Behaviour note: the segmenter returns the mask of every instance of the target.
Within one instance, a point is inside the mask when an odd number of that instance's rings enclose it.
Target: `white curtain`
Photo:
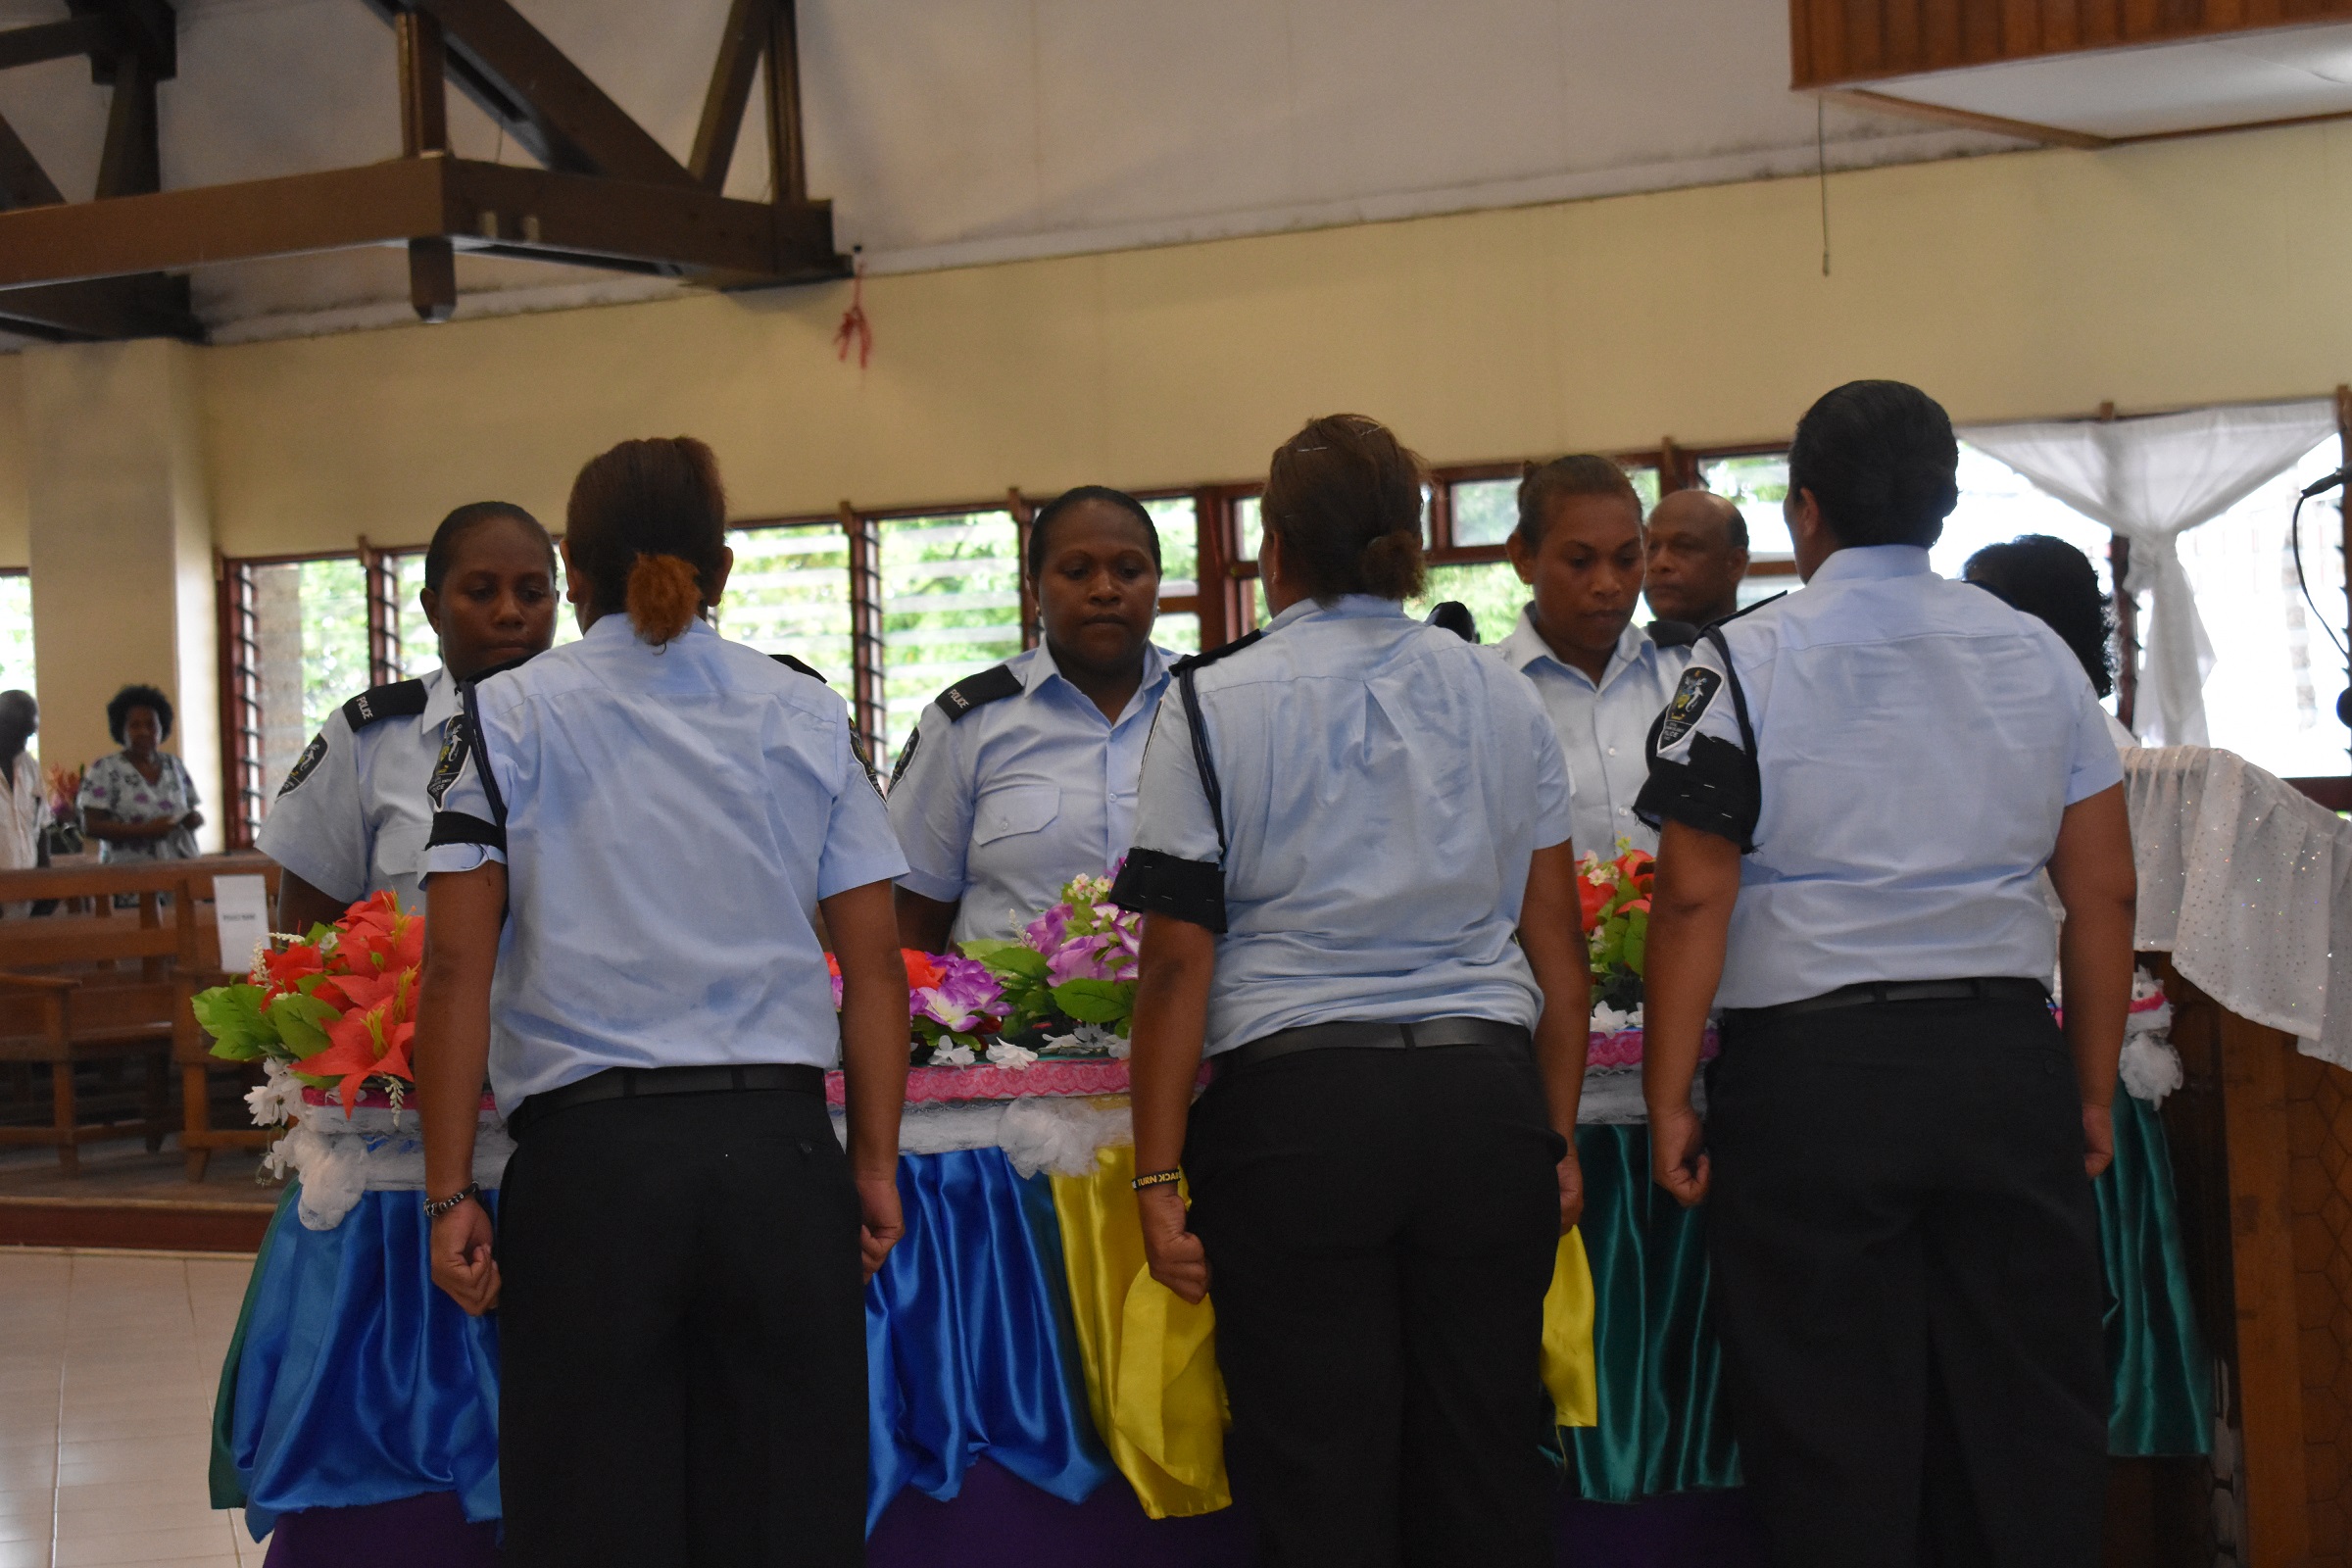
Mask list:
[[[2126,592],[2152,594],[2152,612],[2140,637],[2146,654],[2137,687],[2134,727],[2151,746],[2209,745],[2201,688],[2215,659],[2175,543],[2180,534],[2221,514],[2295,462],[2337,428],[2334,407],[2328,399],[2292,403],[2221,407],[2173,415],[2104,421],[2043,422],[1963,428],[1961,438],[2022,473],[2038,488],[2110,528],[2132,544]]]

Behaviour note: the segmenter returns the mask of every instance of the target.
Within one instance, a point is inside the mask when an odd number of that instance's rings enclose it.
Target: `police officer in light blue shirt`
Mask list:
[[[1146,913],[1131,1066],[1139,1197],[1152,1273],[1191,1300],[1213,1289],[1237,1479],[1250,1491],[1270,1562],[1549,1564],[1553,1475],[1537,1443],[1548,1415],[1539,1378],[1543,1308],[1560,1235],[1582,1207],[1572,1144],[1590,1010],[1564,768],[1556,737],[1527,683],[1455,634],[1405,616],[1400,602],[1421,587],[1419,462],[1375,421],[1344,415],[1314,420],[1273,455],[1260,564],[1274,619],[1264,631],[1180,665],[1146,755],[1135,846],[1111,897]],[[1216,1076],[1195,1110],[1191,1094],[1204,1052]],[[1194,1200],[1189,1216],[1176,1185],[1179,1152]]]
[[[257,848],[284,868],[278,904],[278,928],[298,934],[339,918],[351,904],[389,888],[409,909],[421,910],[423,857],[431,816],[424,787],[458,710],[458,686],[490,669],[543,653],[552,643],[557,601],[555,545],[531,514],[506,502],[479,502],[456,509],[439,524],[427,549],[420,605],[439,639],[443,665],[423,676],[374,687],[343,704],[310,743],[282,784],[257,838]]]
[[[522,1566],[605,1562],[855,1563],[862,1560],[867,1408],[861,1285],[902,1231],[894,1166],[909,1037],[889,884],[906,868],[843,701],[817,680],[721,637],[702,619],[727,584],[724,497],[709,448],[681,439],[626,442],[586,465],[572,489],[564,551],[583,640],[467,688],[461,734],[435,766],[425,989],[416,1039],[434,1280],[471,1312],[501,1306],[501,1479],[507,1558]],[[517,1145],[502,1188],[496,1247],[467,1176],[484,1068]],[[827,1115],[823,1072],[839,1060],[847,1090],[847,1156]],[[816,924],[820,909],[841,968],[844,1001],[837,1020]]]
[[[1638,628],[1632,619],[1644,580],[1645,549],[1640,499],[1622,468],[1606,457],[1587,454],[1558,458],[1532,470],[1520,484],[1518,524],[1506,543],[1511,563],[1536,596],[1494,652],[1534,682],[1563,747],[1574,791],[1574,837],[1581,850],[1612,858],[1621,839],[1642,850],[1655,850],[1656,832],[1634,814],[1634,803],[1647,777],[1646,737],[1688,661],[1690,628]]]
[[[1827,394],[1800,421],[1790,452],[1788,513],[1804,588],[1716,628],[1700,645],[1661,721],[1642,809],[1664,825],[1647,951],[1645,1083],[1657,1178],[1686,1204],[1707,1199],[1715,1300],[1741,1457],[1779,1562],[1860,1568],[1913,1560],[2084,1568],[2099,1560],[2108,1399],[2092,1179],[2111,1157],[2110,1104],[2131,985],[2134,876],[2117,755],[2083,667],[2046,624],[1929,568],[1928,553],[1956,498],[1956,444],[1945,413],[1913,386],[1858,381]],[[1703,1141],[1690,1092],[1709,1004],[1724,1008]],[[2067,913],[2060,945],[2036,884],[2045,866]],[[2063,1034],[2045,989],[2055,959],[2064,977]]]
[[[1160,544],[1151,514],[1132,496],[1102,486],[1081,486],[1050,502],[1033,519],[1026,565],[1042,614],[1043,645],[951,686],[925,712],[898,759],[889,793],[890,817],[909,863],[897,898],[903,943],[920,951],[943,952],[968,940],[1010,938],[1056,900],[1072,876],[1105,874],[1132,843],[1138,774],[1152,715],[1167,683],[1167,656],[1150,642],[1160,582]]]

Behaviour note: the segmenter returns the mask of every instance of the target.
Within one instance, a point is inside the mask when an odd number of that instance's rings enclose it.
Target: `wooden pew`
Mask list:
[[[14,872],[0,875],[0,902],[62,900],[56,912],[39,917],[0,918],[0,1061],[47,1065],[51,1083],[51,1122],[47,1127],[0,1126],[0,1144],[50,1144],[67,1172],[78,1172],[81,1143],[139,1135],[155,1150],[169,1130],[169,1070],[178,1014],[185,1010],[186,982],[198,956],[195,904],[182,861],[134,866]],[[81,1121],[74,1070],[77,1064],[109,1058],[138,1060],[144,1069],[145,1091],[140,1116],[133,1120]]]
[[[181,860],[0,872],[0,906],[58,901],[53,914],[0,919],[0,1061],[49,1066],[52,1121],[47,1128],[0,1127],[0,1144],[52,1143],[69,1172],[78,1168],[78,1145],[111,1137],[142,1135],[153,1150],[172,1124],[169,1103],[171,1066],[178,1063],[184,1090],[179,1122],[192,1179],[200,1179],[212,1148],[264,1146],[271,1135],[258,1128],[212,1129],[208,1086],[211,1075],[246,1070],[214,1057],[187,1003],[195,991],[235,977],[221,970],[212,898],[214,877],[230,874],[262,875],[273,898],[278,868],[261,856],[245,855]],[[138,1119],[84,1122],[74,1077],[75,1064],[110,1057],[140,1059],[148,1084]]]

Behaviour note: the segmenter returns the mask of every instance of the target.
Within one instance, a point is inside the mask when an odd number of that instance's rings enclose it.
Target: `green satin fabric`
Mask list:
[[[2113,1104],[2115,1163],[2094,1185],[2108,1292],[2105,1326],[2112,1389],[2110,1453],[2121,1456],[2206,1454],[2211,1449],[2213,1367],[2192,1309],[2169,1147],[2159,1115],[2143,1102],[2119,1090]]]
[[[1588,1192],[1583,1231],[1594,1295],[1598,1425],[1562,1432],[1572,1486],[1587,1499],[1628,1501],[1664,1493],[1740,1485],[1740,1470],[1723,1396],[1720,1348],[1706,1320],[1709,1286],[1701,1210],[1685,1211],[1650,1180],[1646,1126],[1581,1127],[1577,1141]],[[2169,1152],[2161,1121],[2144,1103],[2119,1092],[2114,1112],[2116,1162],[2094,1186],[2107,1286],[2105,1329],[2111,1375],[2110,1453],[2119,1456],[2206,1453],[2210,1446],[2212,1370],[2191,1307]]]
[[[1705,1320],[1709,1280],[1700,1211],[1684,1209],[1649,1178],[1649,1137],[1645,1125],[1582,1126],[1577,1141],[1587,1193],[1583,1231],[1594,1296],[1594,1349],[1597,1366],[1598,1424],[1564,1432],[1570,1482],[1581,1495],[1596,1500],[1629,1501],[1661,1493],[1740,1485],[1740,1473],[1722,1395],[1721,1351]]]

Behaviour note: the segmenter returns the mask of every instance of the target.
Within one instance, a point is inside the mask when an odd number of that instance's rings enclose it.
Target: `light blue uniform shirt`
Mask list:
[[[349,904],[390,888],[406,909],[421,911],[424,852],[432,815],[424,788],[458,710],[457,685],[443,668],[421,677],[426,702],[421,714],[387,716],[354,729],[346,706],[334,710],[287,776],[261,828],[255,847],[317,890]]]
[[[899,885],[939,903],[961,903],[951,932],[952,942],[1011,938],[1058,900],[1059,890],[1072,876],[1106,874],[1133,842],[1138,781],[1153,713],[1167,683],[1168,657],[1160,648],[1146,646],[1143,683],[1114,722],[1062,674],[1043,645],[1005,662],[1022,690],[953,718],[938,703],[925,709],[889,792],[889,815],[910,868]]]
[[[510,903],[493,984],[490,1077],[501,1109],[606,1068],[771,1063],[836,1064],[840,1041],[826,961],[813,925],[816,901],[906,870],[879,795],[854,748],[845,702],[823,685],[698,623],[662,650],[638,640],[624,615],[609,614],[576,642],[484,680],[473,690],[482,750],[445,760],[428,873],[466,871],[491,858],[507,861]],[[504,847],[448,840],[497,816],[482,771],[485,762],[505,806]]]
[[[1204,1049],[1212,1055],[1287,1028],[1319,1022],[1474,1016],[1534,1028],[1543,999],[1514,936],[1533,853],[1570,837],[1570,788],[1557,738],[1530,684],[1475,646],[1405,615],[1396,601],[1349,595],[1326,609],[1307,599],[1283,612],[1257,643],[1200,667],[1195,677],[1229,834],[1221,877],[1228,929],[1217,941]],[[1215,862],[1220,853],[1179,687],[1165,697],[1144,762],[1136,846],[1189,862]]]
[[[2010,976],[2045,980],[2055,966],[2055,928],[2036,887],[2067,807],[2122,782],[2120,758],[2082,664],[2046,625],[1975,587],[1934,574],[1925,549],[1885,546],[1837,551],[1802,589],[1723,626],[1755,734],[1762,805],[1733,915],[1718,1004],[1750,1008],[1809,998],[1861,982]],[[1693,726],[1661,734],[1660,760],[1686,761],[1697,736],[1741,744],[1731,690],[1720,684],[1696,701],[1723,659],[1702,640],[1684,682],[1696,707]]]
[[[1658,834],[1633,814],[1635,803],[1648,775],[1646,742],[1652,724],[1669,700],[1690,654],[1688,648],[1659,648],[1642,628],[1629,623],[1612,652],[1597,687],[1587,673],[1560,661],[1532,623],[1532,607],[1522,612],[1512,632],[1493,648],[1505,663],[1532,680],[1562,746],[1573,789],[1574,841],[1578,850],[1613,858],[1619,838],[1636,848],[1655,852]]]

